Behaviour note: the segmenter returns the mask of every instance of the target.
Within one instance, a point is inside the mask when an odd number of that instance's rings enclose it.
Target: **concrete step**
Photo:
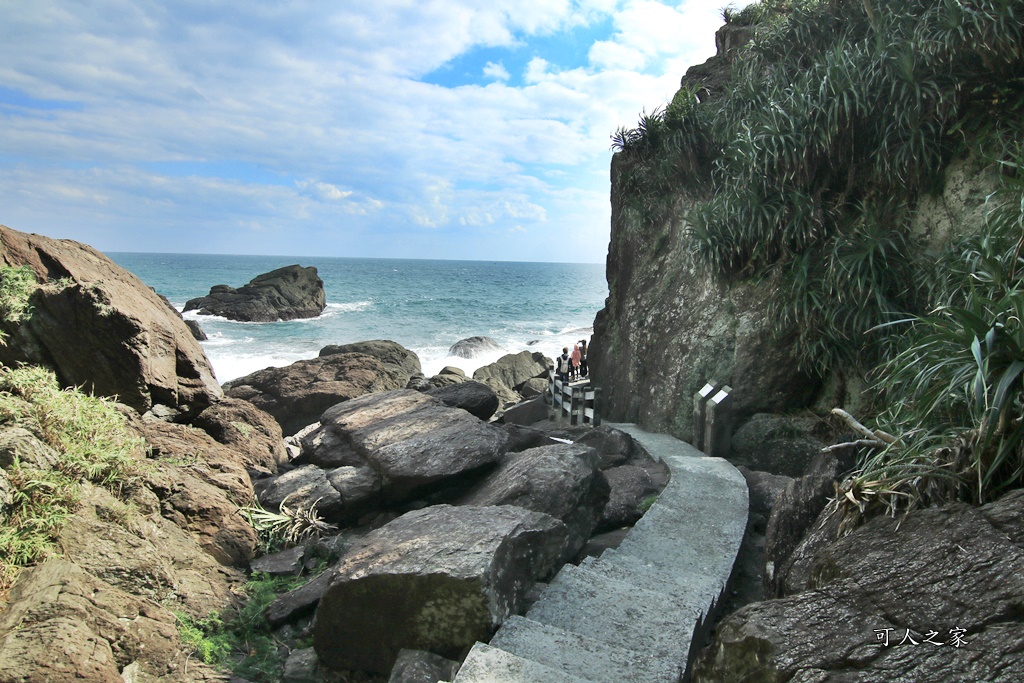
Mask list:
[[[642,588],[674,595],[681,601],[692,606],[695,611],[705,612],[711,603],[718,600],[724,588],[724,582],[716,576],[645,559],[614,549],[606,550],[600,557],[590,557],[579,563],[581,567],[595,571],[609,577],[627,582]]]
[[[681,675],[680,663],[656,658],[645,652],[643,646],[626,649],[595,640],[561,628],[514,615],[506,621],[491,642],[492,646],[553,668],[582,676],[597,683],[622,683],[627,680],[647,683],[676,683]]]
[[[680,604],[674,596],[641,588],[629,583],[608,577],[589,569],[566,565],[559,573],[544,592],[543,598],[528,611],[527,618],[573,632],[621,649],[642,651],[655,658],[676,662],[684,662],[699,613],[688,605]]]
[[[478,642],[473,646],[452,683],[593,683],[593,682],[515,655],[493,646]]]

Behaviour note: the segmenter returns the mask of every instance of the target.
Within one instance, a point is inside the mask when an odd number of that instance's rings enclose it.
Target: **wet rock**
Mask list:
[[[208,296],[187,300],[184,312],[195,310],[201,315],[218,315],[232,320],[250,322],[268,322],[320,316],[326,305],[324,287],[315,267],[303,267],[297,264],[283,267],[257,276],[247,284],[238,289],[223,284],[212,287]]]
[[[502,352],[506,350],[498,344],[495,340],[485,336],[475,336],[461,340],[452,345],[449,350],[449,355],[464,358],[470,359]]]

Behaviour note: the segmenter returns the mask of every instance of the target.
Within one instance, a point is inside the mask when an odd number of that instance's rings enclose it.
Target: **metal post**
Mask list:
[[[717,390],[714,384],[709,382],[694,395],[693,424],[693,439],[692,443],[697,450],[705,451],[705,437],[706,405],[711,396],[715,394]]]

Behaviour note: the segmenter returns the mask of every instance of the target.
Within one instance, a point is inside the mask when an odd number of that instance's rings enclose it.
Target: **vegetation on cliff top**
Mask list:
[[[667,107],[642,116],[636,128],[619,130],[612,138],[620,157],[618,182],[626,225],[684,219],[685,249],[695,264],[723,277],[765,278],[778,333],[795,343],[806,368],[822,374],[843,367],[875,372],[879,404],[889,406],[879,423],[902,438],[874,457],[847,484],[842,500],[859,514],[878,501],[896,507],[955,497],[981,502],[1024,481],[1022,438],[1024,339],[1022,330],[1024,190],[1024,0],[764,0],[741,11],[722,12],[732,30],[750,32],[750,42],[729,57],[727,84],[712,90],[689,79]],[[944,170],[956,156],[997,168],[1003,190],[988,199],[988,221],[940,255],[921,258],[924,248],[911,229],[911,216],[921,197],[942,188]],[[680,194],[687,195],[691,210],[678,216]]]

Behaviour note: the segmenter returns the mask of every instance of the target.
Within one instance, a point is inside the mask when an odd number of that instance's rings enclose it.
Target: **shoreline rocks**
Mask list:
[[[256,276],[247,284],[238,289],[223,284],[212,286],[209,295],[186,301],[184,312],[195,310],[199,315],[218,315],[235,321],[254,322],[267,322],[318,317],[327,306],[324,287],[315,267],[303,267],[296,264],[287,266]]]

